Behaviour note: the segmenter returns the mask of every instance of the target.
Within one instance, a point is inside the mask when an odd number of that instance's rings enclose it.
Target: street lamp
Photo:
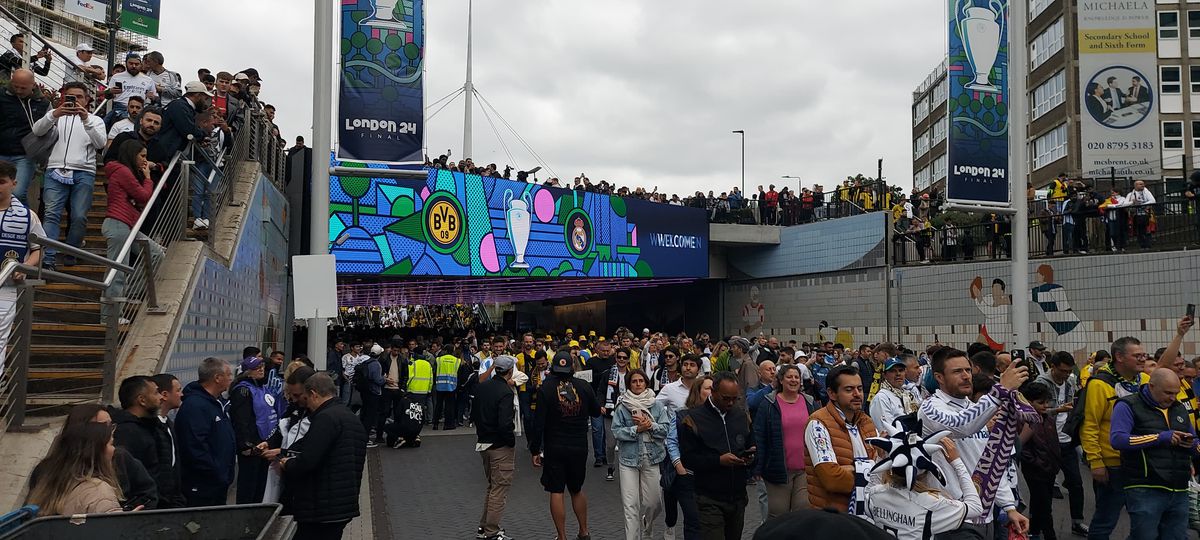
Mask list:
[[[798,188],[796,189],[798,194],[802,189],[802,181],[801,177],[797,176],[783,175],[785,176],[781,176],[781,179],[796,179]]]
[[[742,196],[746,198],[745,175],[745,130],[733,130],[732,133],[741,135],[741,178],[742,176],[741,183]]]

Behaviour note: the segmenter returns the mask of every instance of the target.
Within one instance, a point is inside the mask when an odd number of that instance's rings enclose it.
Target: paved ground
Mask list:
[[[381,447],[370,451],[372,502],[374,517],[374,535],[378,538],[420,538],[456,540],[473,538],[482,507],[484,487],[481,462],[474,450],[474,429],[460,429],[452,433],[425,431],[422,448],[397,450]],[[518,449],[517,470],[502,523],[508,534],[519,540],[551,540],[556,536],[549,517],[548,502],[539,482],[540,470],[532,467],[527,452]],[[589,521],[592,538],[596,540],[615,540],[624,538],[619,483],[604,481],[604,469],[594,469],[589,462],[589,475],[583,491],[589,496]],[[1059,538],[1071,538],[1068,504],[1065,500],[1055,500],[1055,514]],[[743,537],[749,539],[760,519],[754,486],[748,486],[751,502],[746,511],[747,528]],[[1092,503],[1089,477],[1085,477],[1085,516],[1090,520]],[[1128,533],[1128,519],[1123,516],[1112,538],[1125,538]],[[577,531],[574,518],[568,509],[568,535],[573,538]],[[660,515],[656,528],[655,538],[660,538],[664,526]]]

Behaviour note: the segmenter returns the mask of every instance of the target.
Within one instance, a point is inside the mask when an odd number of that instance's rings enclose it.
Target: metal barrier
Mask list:
[[[37,75],[36,79],[38,83],[46,89],[56,93],[67,82],[79,81],[88,86],[95,102],[101,102],[101,81],[96,81],[82,75],[75,67],[74,59],[65,55],[46,39],[23,22],[19,17],[4,6],[0,6],[0,36],[6,44],[13,34],[21,33],[26,36],[26,53],[31,54],[35,51],[39,51],[44,47],[48,47],[51,52],[51,59],[48,73],[44,75]]]

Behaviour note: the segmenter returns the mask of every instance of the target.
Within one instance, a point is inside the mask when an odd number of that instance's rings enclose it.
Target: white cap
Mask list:
[[[189,81],[184,87],[184,94],[202,93],[211,97],[214,95],[201,81]]]
[[[644,334],[650,333],[650,329],[648,328],[644,328],[643,331]]]
[[[74,48],[78,52],[93,52],[93,49],[91,45],[85,42],[81,42]]]
[[[802,350],[798,350],[800,351],[796,351],[795,357],[805,357],[809,356]]]
[[[238,72],[235,76],[234,79],[236,81],[249,80],[249,76],[247,74]]]

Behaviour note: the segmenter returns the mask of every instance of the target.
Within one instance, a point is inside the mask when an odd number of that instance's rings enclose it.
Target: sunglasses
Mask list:
[[[616,358],[619,359],[628,359],[629,357],[625,355],[617,355]]]
[[[664,356],[667,358],[676,358],[676,355],[671,353],[666,353]]]

